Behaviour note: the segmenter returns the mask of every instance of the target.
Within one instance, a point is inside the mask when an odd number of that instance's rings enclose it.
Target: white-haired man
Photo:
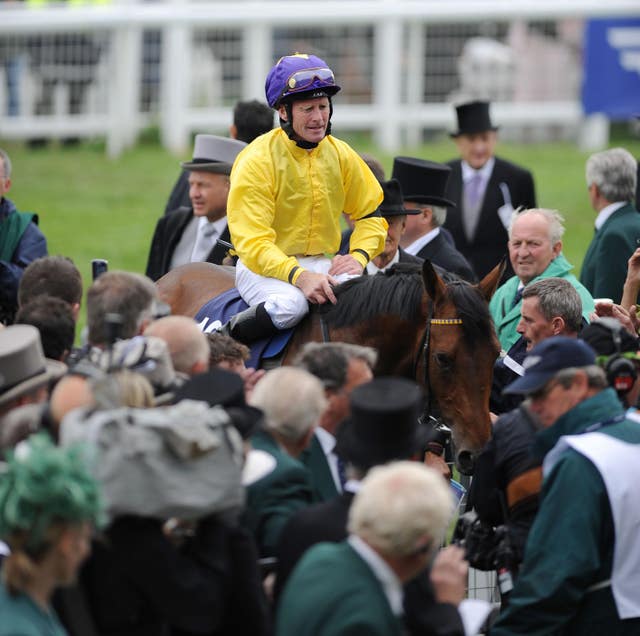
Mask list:
[[[282,367],[269,372],[258,382],[251,396],[251,405],[261,409],[264,413],[263,429],[253,435],[251,441],[254,448],[266,452],[271,456],[273,467],[265,476],[251,484],[247,490],[247,522],[254,535],[262,557],[266,557],[274,554],[283,527],[292,514],[313,502],[313,492],[310,473],[298,458],[310,443],[315,428],[326,406],[324,388],[319,379],[302,369],[291,367]]]
[[[627,272],[627,262],[638,246],[640,238],[640,216],[633,203],[637,184],[637,162],[629,152],[622,148],[615,148],[592,155],[586,162],[586,178],[591,206],[597,213],[595,224],[596,232],[588,248],[583,262],[580,281],[591,293],[594,297],[610,298],[616,302],[620,301]]]
[[[532,282],[543,278],[556,277],[568,280],[577,290],[582,302],[582,314],[585,320],[589,321],[589,315],[594,309],[593,299],[588,291],[571,272],[573,267],[562,254],[563,218],[557,211],[543,208],[533,208],[514,212],[509,229],[509,256],[515,275],[500,286],[490,301],[490,310],[501,346],[507,352],[520,337],[517,327],[521,319],[522,295],[524,288]]]
[[[403,596],[402,586],[425,569],[438,549],[452,512],[452,499],[446,483],[434,470],[415,462],[402,461],[372,469],[362,483],[349,512],[349,538],[338,544],[321,543],[308,551],[293,572],[286,586],[281,600],[276,629],[277,635],[304,634],[308,636],[358,634],[393,636],[403,634],[401,620]],[[456,547],[442,557],[451,559],[453,568],[466,568]]]

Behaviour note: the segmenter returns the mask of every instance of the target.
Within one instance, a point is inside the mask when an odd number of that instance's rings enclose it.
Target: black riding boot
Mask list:
[[[222,327],[220,331],[245,344],[276,334],[279,330],[274,326],[272,321],[264,306],[264,302],[250,307],[234,316]]]

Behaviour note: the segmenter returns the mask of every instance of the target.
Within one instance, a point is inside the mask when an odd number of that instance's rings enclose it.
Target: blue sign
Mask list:
[[[638,18],[604,19],[588,21],[586,26],[584,58],[583,107],[586,114],[603,113],[615,120],[627,119],[640,114],[640,17]]]

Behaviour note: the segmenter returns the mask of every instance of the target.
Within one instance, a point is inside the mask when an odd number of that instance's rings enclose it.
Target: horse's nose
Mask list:
[[[468,476],[473,474],[475,465],[475,455],[471,451],[467,450],[461,450],[457,456],[457,464],[459,471],[463,474]]]

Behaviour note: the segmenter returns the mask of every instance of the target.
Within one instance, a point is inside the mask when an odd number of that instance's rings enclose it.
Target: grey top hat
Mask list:
[[[233,164],[237,155],[247,144],[239,140],[207,134],[197,134],[195,140],[193,158],[191,162],[183,162],[181,165],[183,169],[194,171],[202,171],[229,175]]]
[[[61,377],[67,370],[66,365],[61,362],[50,360],[44,357],[39,331],[31,325],[12,325],[0,331],[0,407],[5,405],[15,398],[34,390],[51,380]]]

